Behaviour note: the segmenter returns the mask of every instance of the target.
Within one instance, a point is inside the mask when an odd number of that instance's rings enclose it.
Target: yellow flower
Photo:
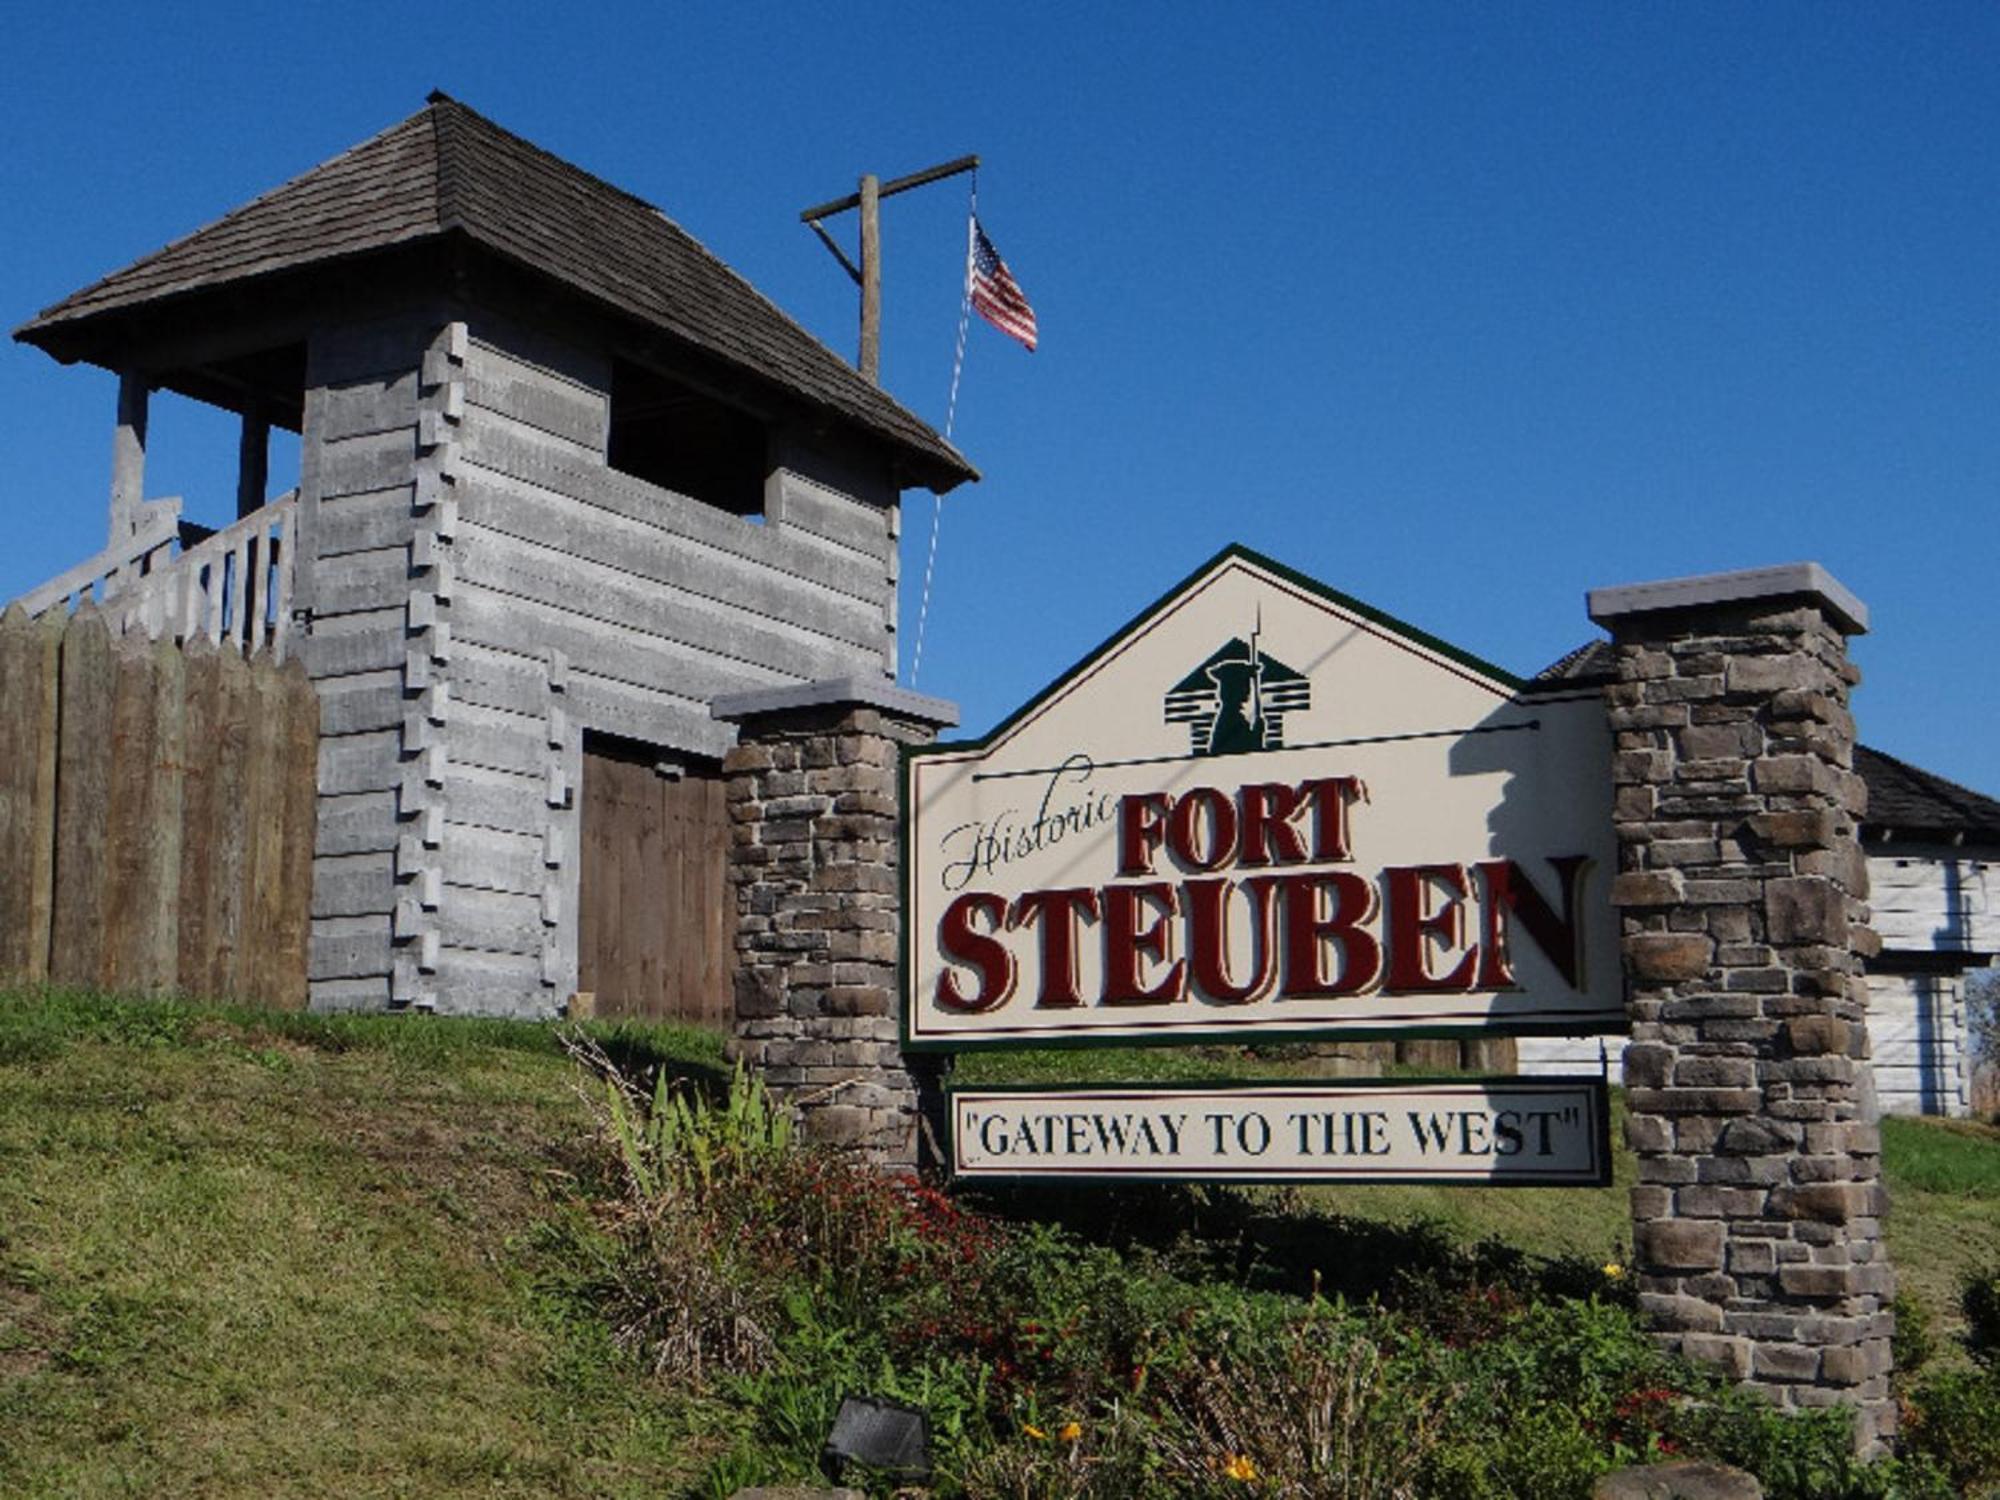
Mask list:
[[[1032,1424],[1023,1424],[1023,1430],[1026,1435],[1035,1440],[1045,1440],[1047,1435],[1043,1430]]]
[[[1258,1477],[1258,1472],[1248,1455],[1236,1454],[1230,1456],[1223,1468],[1223,1472],[1226,1477],[1246,1483],[1253,1481]]]
[[[1619,1279],[1624,1273],[1624,1267],[1616,1260],[1605,1263],[1602,1269],[1603,1275],[1610,1279]]]
[[[1057,1435],[1060,1440],[1064,1442],[1074,1443],[1081,1438],[1083,1430],[1079,1422],[1072,1420],[1064,1425],[1059,1431]]]

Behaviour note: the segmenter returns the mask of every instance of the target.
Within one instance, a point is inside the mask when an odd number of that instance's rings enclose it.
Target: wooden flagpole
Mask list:
[[[881,308],[881,256],[879,206],[881,199],[976,169],[980,163],[977,155],[969,155],[882,183],[873,173],[861,176],[857,193],[804,210],[799,218],[814,231],[861,289],[860,336],[857,365],[864,377],[879,384]],[[860,209],[860,266],[853,263],[823,225],[825,218],[856,208]]]

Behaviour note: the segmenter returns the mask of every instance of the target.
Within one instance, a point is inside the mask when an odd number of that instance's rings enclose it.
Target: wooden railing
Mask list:
[[[216,645],[228,640],[246,655],[265,653],[282,662],[286,654],[297,503],[296,489],[191,546],[180,546],[179,501],[152,501],[136,535],[28,593],[19,602],[31,617],[59,607],[68,612],[87,600],[96,600],[116,633],[138,629],[154,640],[166,635],[180,642],[200,634]]]
[[[18,601],[30,617],[36,617],[58,606],[68,613],[90,599],[103,605],[155,569],[170,563],[178,539],[181,502],[176,498],[148,502],[136,532],[20,597]]]

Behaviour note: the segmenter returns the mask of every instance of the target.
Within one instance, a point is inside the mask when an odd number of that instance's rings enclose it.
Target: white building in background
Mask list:
[[[1861,746],[1855,764],[1869,787],[1869,811],[1861,829],[1870,878],[1871,924],[1882,941],[1882,952],[1868,964],[1870,1030],[1878,1098],[1886,1113],[1964,1115],[1969,1109],[1972,1062],[1965,999],[1967,971],[1991,965],[2000,953],[2000,802],[1881,753]]]

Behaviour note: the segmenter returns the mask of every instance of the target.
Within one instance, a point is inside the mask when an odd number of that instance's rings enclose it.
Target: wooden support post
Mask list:
[[[253,402],[243,413],[239,450],[237,513],[239,519],[248,516],[264,506],[268,485],[269,419],[260,402]]]
[[[142,506],[148,407],[150,388],[144,377],[130,370],[120,374],[110,505],[109,543],[115,545],[135,534]]]
[[[879,218],[879,181],[872,173],[860,178],[861,301],[859,370],[866,379],[879,384],[881,293],[880,227]]]

